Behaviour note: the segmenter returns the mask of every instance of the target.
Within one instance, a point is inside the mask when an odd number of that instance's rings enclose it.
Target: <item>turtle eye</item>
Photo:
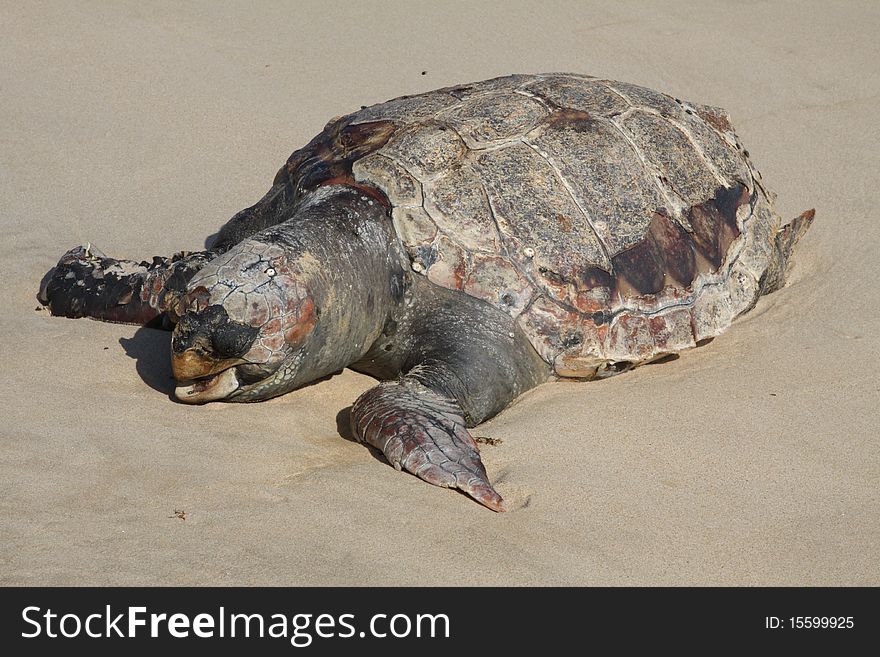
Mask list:
[[[266,269],[264,273],[269,276],[271,277],[275,276],[277,272],[274,268],[270,267]]]

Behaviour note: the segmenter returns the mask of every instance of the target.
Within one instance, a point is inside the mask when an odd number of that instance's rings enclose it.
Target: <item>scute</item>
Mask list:
[[[707,161],[720,175],[725,182],[725,186],[731,186],[737,182],[749,184],[755,173],[752,169],[744,153],[738,151],[736,145],[729,142],[717,130],[700,118],[692,111],[688,110],[684,114],[680,125],[688,131],[693,141],[703,152]]]
[[[636,145],[647,157],[649,161],[657,170],[657,175],[661,177],[661,183],[675,195],[676,209],[683,209],[700,203],[713,196],[715,190],[725,181],[718,178],[710,169],[705,166],[703,158],[693,141],[686,135],[682,129],[658,115],[635,110],[620,122]]]
[[[496,305],[506,308],[509,313],[517,315],[528,305],[534,293],[534,287],[514,266],[507,257],[477,253],[472,256],[472,261],[463,290],[473,296],[491,301]]]
[[[449,289],[462,290],[469,275],[468,254],[457,242],[444,235],[440,234],[431,247],[430,263],[426,266],[418,263],[415,271],[426,270],[428,279],[436,284]]]
[[[541,103],[530,97],[513,93],[502,94],[497,93],[472,96],[439,116],[449,123],[464,140],[470,149],[475,150],[520,137],[534,128],[550,113]]]
[[[492,215],[487,196],[479,175],[474,169],[470,158],[465,163],[451,168],[444,176],[425,186],[425,208],[441,231],[452,238],[469,251],[488,251],[494,254],[499,250],[499,237]]]
[[[654,180],[636,156],[624,136],[610,123],[595,120],[576,127],[556,125],[529,141],[559,172],[562,179],[566,180],[575,198],[588,217],[601,243],[605,246],[610,257],[634,245],[643,238],[655,210],[664,207],[665,203]]]
[[[514,92],[518,90],[528,83],[534,80],[537,76],[518,74],[498,77],[474,83],[468,84],[461,84],[437,90],[446,93],[459,100],[464,100],[476,96],[498,92]]]
[[[523,142],[506,148],[486,151],[478,157],[479,174],[485,185],[493,213],[509,259],[533,280],[540,281],[545,290],[553,290],[554,297],[570,305],[579,307],[578,293],[592,288],[582,274],[596,268],[610,270],[610,263],[586,216],[582,213],[551,165],[532,148]],[[587,313],[593,308],[584,307]]]
[[[586,112],[592,116],[600,117],[607,117],[619,114],[627,110],[630,106],[623,97],[601,81],[595,80],[586,81],[572,78],[568,79],[556,77],[551,77],[537,81],[525,86],[523,90],[544,99],[555,107],[572,109]]]
[[[380,152],[384,155],[399,163],[417,179],[423,183],[449,171],[451,167],[460,161],[469,150],[459,135],[442,122],[431,121],[423,123],[410,125],[399,130]]]
[[[427,119],[433,116],[441,110],[456,104],[457,99],[450,95],[439,91],[413,96],[402,96],[384,103],[365,108],[350,116],[350,122],[354,124],[379,120],[389,120],[405,124]]]
[[[424,249],[430,249],[438,233],[437,226],[422,207],[400,206],[392,208],[392,220],[399,236],[406,246],[407,251],[413,259],[413,264],[417,264],[416,269],[426,266],[422,260],[421,255]]]
[[[356,181],[380,184],[392,206],[421,206],[423,198],[422,185],[403,166],[392,159],[378,153],[374,153],[353,163],[353,176]]]
[[[311,185],[338,182],[347,170],[353,182],[382,191],[390,203],[393,223],[416,272],[436,284],[480,298],[511,315],[541,355],[561,376],[582,377],[602,376],[694,345],[697,341],[717,334],[756,301],[779,220],[723,109],[690,103],[635,85],[573,74],[513,75],[404,97],[369,107],[332,123],[298,156],[290,178],[306,177]],[[361,150],[352,158],[340,139],[352,133]]]

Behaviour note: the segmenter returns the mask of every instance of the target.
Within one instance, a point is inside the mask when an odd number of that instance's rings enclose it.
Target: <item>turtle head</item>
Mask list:
[[[303,280],[302,263],[293,259],[281,245],[250,239],[214,260],[197,273],[189,283],[183,302],[183,311],[172,337],[172,369],[178,384],[174,394],[181,402],[202,403],[215,400],[254,401],[281,394],[303,384],[300,365],[317,321],[314,300]]]
[[[172,339],[172,369],[179,383],[174,395],[183,402],[198,403],[217,400],[256,401],[283,394],[347,367],[363,358],[381,335],[394,308],[404,303],[405,280],[401,254],[386,207],[367,192],[344,185],[327,185],[308,193],[298,204],[289,220],[266,228],[209,262],[192,277],[179,304],[178,321]]]

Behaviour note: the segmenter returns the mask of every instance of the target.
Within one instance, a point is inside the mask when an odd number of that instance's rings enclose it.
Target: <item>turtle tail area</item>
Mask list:
[[[165,312],[172,321],[176,321],[180,303],[190,278],[216,254],[209,252],[181,253],[171,258],[154,257],[152,263],[111,259],[90,245],[78,247],[67,252],[42,280],[37,298],[53,315],[74,318],[86,317],[111,322],[143,325],[160,320]]]
[[[797,243],[812,224],[816,209],[809,209],[782,226],[777,232],[774,240],[775,256],[774,261],[768,269],[762,285],[762,293],[767,294],[775,291],[784,286],[787,270],[790,265],[791,256]]]

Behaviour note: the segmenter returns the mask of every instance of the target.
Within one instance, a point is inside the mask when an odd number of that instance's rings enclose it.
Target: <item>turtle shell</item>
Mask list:
[[[299,195],[322,184],[357,183],[389,205],[393,222],[414,272],[437,284],[484,300],[512,316],[559,376],[590,378],[685,349],[724,330],[734,318],[754,305],[771,252],[771,238],[779,223],[758,175],[736,138],[725,111],[690,103],[635,85],[572,74],[508,76],[394,99],[334,120],[309,145],[293,154],[282,171]]]

